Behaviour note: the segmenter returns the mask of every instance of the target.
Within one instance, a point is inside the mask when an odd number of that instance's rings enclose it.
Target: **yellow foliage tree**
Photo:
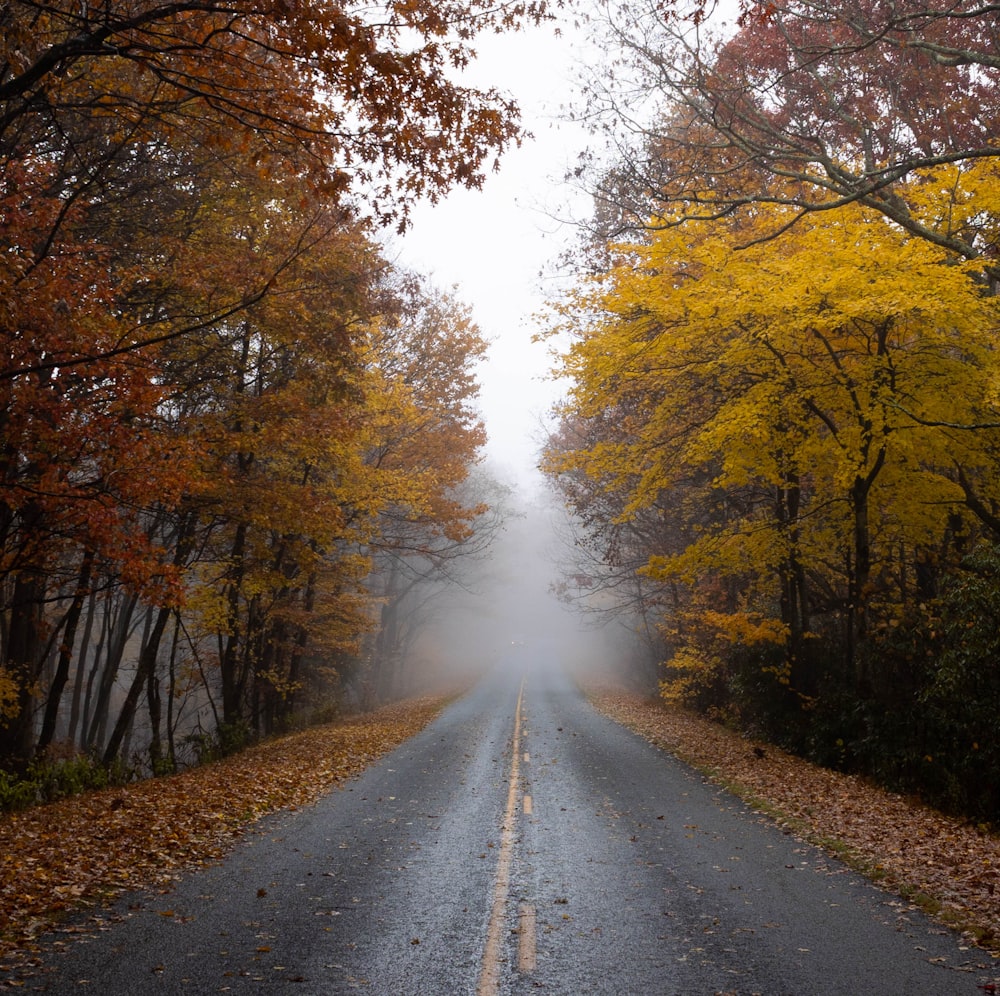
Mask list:
[[[865,680],[862,644],[873,627],[889,621],[928,584],[927,566],[956,554],[974,528],[972,492],[990,502],[997,464],[998,309],[979,268],[905,232],[874,211],[850,204],[834,212],[802,218],[779,241],[765,237],[792,219],[779,208],[762,207],[727,224],[674,226],[653,218],[645,240],[612,247],[613,266],[562,302],[554,330],[574,337],[560,365],[573,384],[562,416],[602,426],[586,445],[550,456],[551,474],[584,474],[618,496],[623,518],[657,505],[676,539],[676,552],[651,557],[643,571],[657,582],[685,582],[688,593],[683,626],[670,624],[674,645],[691,647],[703,634],[740,633],[751,625],[783,654],[793,684],[808,695],[813,679],[802,665],[805,643],[820,629],[843,648],[842,659],[860,683]],[[998,186],[993,166],[931,172],[916,181],[914,194],[930,222],[963,228],[995,224]]]

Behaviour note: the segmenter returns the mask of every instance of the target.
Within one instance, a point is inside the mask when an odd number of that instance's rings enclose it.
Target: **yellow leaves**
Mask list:
[[[774,605],[779,578],[794,557],[833,591],[841,586],[862,491],[875,562],[944,535],[948,514],[965,498],[947,472],[956,462],[989,480],[996,474],[987,435],[948,427],[997,422],[1000,375],[998,298],[984,295],[973,266],[925,240],[912,238],[877,214],[855,204],[803,217],[778,239],[755,240],[792,220],[783,210],[757,205],[752,218],[655,229],[644,242],[610,247],[615,263],[603,275],[583,280],[559,311],[559,333],[573,335],[560,371],[574,381],[560,416],[574,434],[547,455],[546,471],[581,476],[616,508],[615,524],[659,514],[670,552],[655,552],[641,573],[653,580],[697,586],[713,576],[749,586],[759,605]],[[920,177],[898,194],[926,213],[960,201],[982,239],[1000,207],[1000,171],[993,163]],[[781,643],[777,631],[757,634],[762,640]],[[736,626],[733,632],[750,641],[756,634]]]
[[[696,599],[701,604],[679,615],[674,629],[665,634],[675,647],[671,657],[664,664],[665,676],[660,686],[661,697],[670,705],[694,704],[703,693],[709,692],[726,678],[733,647],[769,649],[784,647],[789,636],[789,627],[779,620],[748,609],[732,612],[722,612],[703,605],[708,598]],[[780,684],[788,684],[789,670],[787,663],[783,665],[772,664],[761,667],[762,673],[771,674]]]
[[[667,677],[660,684],[660,693],[665,702],[676,705],[684,703],[692,699],[701,691],[709,687],[723,671],[724,665],[722,658],[693,647],[680,647],[666,664]]]
[[[5,667],[0,664],[0,726],[4,725],[5,721],[16,718],[20,711],[19,699],[20,691],[20,685],[16,676]]]
[[[986,255],[996,245],[1000,208],[1000,166],[993,157],[954,164],[947,164],[919,171],[905,190],[905,199],[912,213],[928,228],[950,237],[960,237]],[[982,261],[973,259],[963,262],[962,268],[974,274],[982,271]]]
[[[256,677],[282,698],[290,696],[302,688],[302,682],[289,680],[286,675],[272,668],[267,670],[260,670],[256,671]]]
[[[486,343],[465,306],[446,294],[412,278],[402,287],[403,301],[399,313],[371,326],[366,353],[368,379],[365,404],[366,470],[372,483],[376,514],[391,511],[392,516],[458,536],[474,512],[449,499],[454,489],[464,481],[485,441],[485,429],[471,403],[479,392],[473,366],[485,353]]]
[[[788,626],[778,620],[765,618],[758,613],[745,612],[725,613],[705,609],[699,615],[699,623],[715,631],[721,638],[730,643],[751,646],[763,644],[783,646],[788,638]]]

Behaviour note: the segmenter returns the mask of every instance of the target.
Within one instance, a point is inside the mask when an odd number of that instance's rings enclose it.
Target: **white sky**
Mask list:
[[[489,360],[480,371],[482,410],[490,437],[486,456],[516,483],[530,485],[538,480],[534,467],[541,440],[540,421],[561,392],[546,376],[551,363],[546,346],[530,343],[536,328],[531,316],[558,291],[554,268],[560,253],[570,245],[575,233],[567,218],[588,219],[592,203],[562,179],[589,143],[585,128],[568,120],[567,107],[579,104],[575,82],[583,65],[606,58],[599,41],[571,23],[572,14],[556,11],[557,23],[477,40],[478,59],[465,79],[482,88],[494,87],[518,101],[524,126],[535,136],[503,157],[500,172],[489,176],[482,191],[456,190],[436,206],[418,205],[411,231],[388,248],[390,258],[429,276],[443,289],[456,288],[456,297],[471,307],[483,335],[492,343]],[[726,31],[739,9],[735,0],[714,0],[712,24]],[[590,6],[579,2],[576,11]]]
[[[561,119],[562,108],[572,97],[578,51],[549,25],[519,33],[480,39],[476,47],[480,57],[468,80],[481,87],[493,86],[518,101],[524,126],[535,135],[502,159],[500,172],[489,175],[482,191],[456,190],[437,205],[418,205],[411,230],[389,247],[390,258],[431,277],[441,288],[456,287],[455,296],[471,307],[475,320],[491,345],[489,359],[479,372],[482,386],[480,403],[490,438],[486,455],[512,483],[531,486],[539,443],[539,421],[560,392],[546,377],[550,363],[545,345],[533,344],[533,315],[555,289],[552,278],[544,276],[573,235],[572,226],[559,222],[574,192],[561,182],[565,171],[587,143],[581,128]],[[589,206],[578,198],[573,210],[578,217],[587,214]]]

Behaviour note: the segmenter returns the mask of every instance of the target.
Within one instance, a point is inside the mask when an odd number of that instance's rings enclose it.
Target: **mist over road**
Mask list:
[[[44,969],[27,988],[60,994],[88,990],[104,994],[252,992],[414,994],[709,994],[977,996],[978,953],[961,950],[958,939],[788,834],[683,766],[592,710],[566,674],[523,646],[433,724],[359,778],[306,810],[267,819],[222,864],[185,877],[171,894],[124,897],[105,929],[46,954]]]

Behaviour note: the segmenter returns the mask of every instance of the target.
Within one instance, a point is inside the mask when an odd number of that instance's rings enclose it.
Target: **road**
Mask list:
[[[99,992],[104,996],[187,993],[383,994],[387,996],[533,994],[849,996],[976,996],[995,980],[981,952],[963,950],[957,937],[792,836],[683,765],[592,710],[564,673],[527,658],[508,662],[408,743],[311,808],[263,820],[222,864],[185,876],[169,895],[127,895],[110,911],[107,925],[76,942],[50,946],[42,973],[26,981],[29,990],[59,993]]]

